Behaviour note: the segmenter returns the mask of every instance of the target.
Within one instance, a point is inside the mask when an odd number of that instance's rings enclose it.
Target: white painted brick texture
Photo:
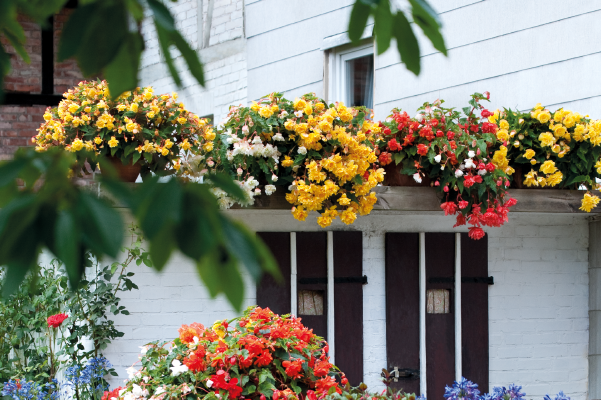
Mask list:
[[[490,364],[490,385],[506,385],[514,382],[523,385],[528,398],[537,398],[563,390],[575,400],[586,400],[588,379],[588,251],[588,221],[582,216],[544,214],[520,214],[510,216],[510,221],[503,228],[489,229],[489,274],[495,277],[495,284],[489,288]],[[141,289],[123,297],[123,302],[133,314],[129,316],[119,316],[117,326],[125,332],[125,336],[111,345],[107,354],[123,378],[126,367],[136,362],[138,347],[151,340],[174,338],[181,323],[200,322],[209,326],[216,320],[236,315],[223,298],[211,300],[189,263],[181,257],[173,258],[161,275],[143,266],[131,268],[136,274],[133,279]],[[451,231],[452,220],[437,213],[412,214],[376,211],[367,217],[359,218],[351,228],[337,223],[332,230],[359,229],[363,231],[363,270],[370,282],[364,288],[364,361],[365,381],[372,390],[383,389],[379,376],[381,369],[386,367],[384,267],[384,236],[386,231]],[[314,215],[305,223],[296,222],[287,211],[233,210],[226,212],[258,231],[319,231]],[[255,301],[254,286],[248,281],[244,305],[251,305]]]

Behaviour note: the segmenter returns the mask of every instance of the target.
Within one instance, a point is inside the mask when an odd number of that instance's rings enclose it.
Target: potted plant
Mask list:
[[[500,146],[495,152],[493,148],[497,140],[495,134],[498,126],[484,119],[492,114],[479,103],[484,100],[489,100],[489,94],[475,93],[469,103],[462,111],[442,107],[444,101],[438,100],[433,103],[426,103],[418,109],[416,117],[412,118],[405,112],[395,109],[383,124],[382,136],[378,143],[380,164],[389,166],[386,174],[394,175],[396,173],[411,177],[416,184],[423,184],[427,182],[436,189],[442,200],[441,207],[447,215],[457,215],[457,226],[469,224],[469,234],[472,239],[479,239],[484,236],[483,226],[501,226],[507,219],[508,208],[516,203],[516,199],[510,199],[506,191],[509,184],[509,177],[513,172],[506,157],[506,147]]]
[[[123,94],[114,99],[110,95],[106,81],[85,81],[67,92],[57,108],[47,110],[44,116],[44,121],[32,139],[37,151],[43,151],[52,146],[59,146],[70,152],[93,152],[107,157],[118,171],[122,179],[133,182],[141,171],[143,178],[151,172],[160,175],[172,174],[179,168],[181,155],[214,140],[215,134],[207,121],[187,111],[182,103],[178,103],[176,94],[154,95],[152,87],[140,88]]]
[[[506,109],[502,112],[497,111],[488,118],[498,126],[497,138],[504,143],[508,150],[507,156],[511,165],[517,172],[513,180],[517,188],[543,188],[554,187],[562,189],[571,189],[586,188],[587,192],[583,196],[581,210],[589,212],[598,204],[600,198],[589,191],[600,188],[597,181],[601,176],[601,120],[592,120],[576,112],[562,109],[552,112],[539,103],[529,112],[519,112]]]
[[[262,192],[258,184],[264,184],[265,193],[269,195],[276,191],[276,186],[282,186],[288,190],[286,198],[292,205],[292,213],[296,219],[303,221],[312,210],[321,213],[317,220],[320,226],[327,227],[338,217],[346,224],[353,224],[358,214],[365,215],[370,213],[376,200],[375,193],[370,192],[384,177],[383,170],[377,167],[377,158],[373,146],[380,127],[368,118],[368,111],[364,108],[351,108],[338,103],[328,105],[313,94],[307,94],[292,101],[285,99],[278,93],[274,93],[247,107],[232,108],[224,127],[211,151],[205,152],[197,159],[202,165],[195,170],[224,170],[229,172],[249,194],[247,204],[252,204],[253,196]],[[227,207],[234,203],[216,190],[222,206]]]

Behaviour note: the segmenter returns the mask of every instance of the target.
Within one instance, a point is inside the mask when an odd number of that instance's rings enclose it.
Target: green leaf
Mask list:
[[[262,270],[255,247],[256,241],[254,235],[247,230],[242,224],[231,221],[226,217],[220,214],[221,225],[223,228],[225,245],[232,256],[238,259],[246,268],[252,276],[254,280],[258,282],[262,274]]]
[[[585,175],[580,175],[573,177],[573,178],[566,182],[564,186],[569,186],[575,183],[579,183],[584,181],[589,177]]]
[[[374,12],[374,32],[376,37],[377,51],[378,54],[382,54],[389,48],[392,35],[393,17],[390,8],[389,0],[381,0]]]
[[[79,209],[79,220],[82,221],[82,239],[87,246],[100,254],[106,254],[112,257],[117,257],[123,240],[123,222],[119,213],[113,208],[105,202],[100,200],[88,193],[82,192],[78,203]]]
[[[177,70],[175,67],[170,51],[170,47],[171,43],[169,32],[158,23],[155,18],[155,26],[162,54],[167,65],[169,71],[173,79],[176,86],[181,87],[181,79]]]
[[[86,22],[88,25],[84,34],[77,52],[77,57],[80,68],[85,76],[89,76],[101,72],[116,56],[121,46],[127,38],[128,34],[128,23],[126,5],[122,2],[97,2],[98,6],[93,16],[89,16]],[[110,21],[110,29],[107,29],[107,21]]]
[[[172,39],[176,47],[180,52],[187,64],[189,71],[201,86],[205,85],[203,68],[197,53],[186,41],[178,31],[172,32]]]
[[[104,70],[104,73],[108,83],[111,96],[114,99],[124,92],[135,89],[138,83],[138,74],[140,58],[143,47],[143,39],[140,34],[136,33],[129,33],[126,39],[121,46],[116,56]]]
[[[0,164],[0,188],[14,182],[19,175],[19,174],[26,165],[27,160],[23,158],[19,158]]]
[[[174,248],[173,235],[173,230],[166,227],[164,227],[156,233],[150,243],[150,247],[149,251],[153,266],[156,270],[161,271],[167,263]]]
[[[405,157],[405,153],[404,152],[401,152],[397,153],[393,153],[395,164],[397,165],[401,163]]]
[[[367,24],[368,18],[370,14],[371,8],[370,6],[365,4],[360,1],[356,1],[351,11],[350,19],[348,28],[348,32],[349,38],[352,42],[356,42],[360,40],[363,33]]]
[[[83,37],[89,25],[89,21],[93,19],[99,4],[97,1],[92,3],[78,6],[65,23],[60,38],[57,59],[60,62],[65,60],[77,54],[78,50],[81,45]]]
[[[409,22],[405,16],[401,11],[398,11],[395,17],[395,22],[393,26],[393,35],[395,36],[398,50],[400,54],[402,62],[406,64],[407,69],[414,73],[415,75],[419,75],[420,71],[420,52],[418,43]]]
[[[2,297],[6,299],[9,296],[16,292],[19,287],[25,278],[25,277],[33,265],[31,264],[22,265],[18,264],[10,264],[6,266],[6,275],[2,282]]]
[[[141,229],[150,240],[153,240],[156,235],[169,223],[171,227],[179,222],[181,217],[182,195],[182,188],[174,178],[165,183],[159,183],[156,178],[143,183],[143,186],[149,189],[151,196],[143,199],[136,211],[136,215],[139,220]]]
[[[224,173],[218,173],[216,174],[211,174],[205,175],[205,179],[209,180],[219,188],[223,190],[230,196],[238,200],[245,200],[246,196],[244,192],[238,184],[228,175]]]
[[[154,18],[156,23],[158,24],[167,31],[176,31],[175,22],[173,17],[168,9],[164,4],[157,0],[148,0],[148,4],[153,13]]]
[[[186,217],[182,219],[175,232],[178,244],[180,249],[184,254],[193,259],[199,261],[209,252],[213,250],[217,244],[217,240],[221,235],[221,227],[219,221],[219,211],[216,202],[209,203],[212,199],[210,194],[206,188],[199,185],[195,185],[199,187],[192,190],[188,190],[184,193],[182,201],[182,207],[186,212]]]
[[[441,52],[446,56],[447,55],[447,51],[443,37],[440,31],[441,24],[435,11],[423,0],[409,0],[412,6],[412,15],[415,23],[421,28],[424,33],[430,40],[435,48]]]
[[[57,256],[64,264],[72,287],[76,287],[76,283],[79,282],[83,269],[83,265],[79,248],[79,240],[80,236],[78,230],[73,214],[69,210],[64,210],[59,213],[54,229],[55,237],[54,247]]]

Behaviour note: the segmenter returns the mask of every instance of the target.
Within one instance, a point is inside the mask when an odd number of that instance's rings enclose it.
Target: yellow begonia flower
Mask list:
[[[550,186],[555,186],[562,182],[563,176],[563,175],[561,171],[558,171],[553,174],[547,177],[547,184]]]
[[[550,118],[551,120],[551,115],[549,111],[545,110],[547,111],[544,111],[540,112],[536,118],[537,118],[539,122],[544,123],[542,124],[549,122]]]
[[[557,169],[555,165],[554,161],[548,160],[541,165],[540,170],[542,172],[546,174],[550,174],[554,173]]]
[[[71,147],[73,151],[79,151],[83,149],[84,145],[83,141],[79,139],[75,139],[73,142]]]
[[[543,146],[549,147],[555,144],[556,139],[551,132],[545,132],[540,134],[538,139],[541,143],[542,147]]]
[[[137,113],[139,107],[137,103],[132,103],[130,106],[129,110],[135,113]]]
[[[112,136],[110,140],[109,139],[108,143],[111,148],[117,147],[119,143],[115,136]]]
[[[273,114],[273,112],[271,108],[267,106],[261,106],[259,110],[259,115],[260,115],[264,118],[270,118]]]
[[[204,144],[203,147],[205,151],[209,152],[213,150],[213,142],[208,142]]]
[[[497,139],[498,139],[503,142],[508,140],[509,139],[509,135],[507,130],[505,129],[499,129],[497,132]]]
[[[260,108],[259,104],[258,104],[254,101],[253,100],[251,107],[250,107],[253,111],[258,112]]]
[[[524,159],[525,158],[530,160],[535,155],[535,151],[531,149],[527,149],[524,155]]]
[[[293,103],[294,108],[296,111],[303,110],[304,110],[307,104],[305,100],[300,98],[295,98],[294,102]]]
[[[94,140],[94,141],[96,144],[100,144],[102,143],[102,139],[100,137],[96,137]]]
[[[300,220],[298,221],[303,221],[307,218],[308,214],[308,212],[304,210],[304,208],[303,206],[299,206],[297,207],[293,207],[292,209],[292,213],[295,219]]]
[[[503,120],[499,121],[499,125],[500,129],[507,130],[509,129],[509,124],[506,120],[502,119]]]
[[[589,194],[591,193],[586,193],[583,198],[582,201],[581,207],[579,209],[583,211],[589,212],[593,211],[591,210],[596,207],[600,200],[599,197]]]
[[[595,165],[594,167],[596,168],[598,174],[601,174],[601,160],[598,160]]]
[[[525,175],[524,184],[529,187],[532,186],[538,186],[538,182],[536,178],[536,171],[535,173],[532,169],[528,174]]]
[[[303,111],[306,115],[310,115],[313,114],[313,109],[309,103],[303,110]]]

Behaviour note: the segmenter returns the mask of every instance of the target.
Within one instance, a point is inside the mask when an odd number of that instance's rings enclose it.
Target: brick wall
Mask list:
[[[31,59],[31,64],[25,63],[10,46],[5,47],[11,55],[11,70],[5,81],[5,90],[9,92],[15,92],[37,94],[41,93],[41,28],[20,15],[18,19],[24,27],[27,40],[25,48]],[[43,120],[42,116],[46,108],[45,106],[28,106],[4,105],[0,108],[0,160],[11,158],[13,153],[20,147],[29,145],[31,137],[36,134],[36,130]],[[54,94],[62,94],[69,88],[78,84],[83,78],[78,68],[75,60],[68,60],[60,63],[54,62]],[[54,41],[55,55],[58,48],[58,43],[64,24],[73,10],[69,9],[64,9],[54,17]],[[5,38],[1,37],[2,43],[6,44]]]
[[[551,394],[563,390],[575,400],[585,400],[587,396],[588,370],[587,358],[588,350],[588,222],[584,216],[520,214],[512,215],[503,228],[489,229],[489,274],[494,276],[495,283],[489,290],[490,358],[490,385],[507,385],[514,382],[523,385],[528,398],[542,398],[547,392]],[[133,279],[141,289],[123,296],[123,303],[133,314],[119,317],[116,324],[126,335],[108,348],[107,355],[115,365],[121,380],[125,375],[125,369],[137,360],[138,347],[152,340],[176,337],[178,325],[196,321],[210,326],[217,319],[229,318],[237,315],[222,298],[211,300],[189,262],[178,257],[170,261],[161,275],[143,266],[130,269],[136,273]],[[359,218],[351,228],[364,231],[363,271],[370,283],[364,286],[364,365],[365,381],[372,390],[381,390],[380,371],[386,367],[384,267],[384,236],[386,231],[449,231],[454,221],[437,213],[417,215],[376,212],[369,216]],[[232,210],[227,212],[256,231],[318,231],[314,215],[306,224],[295,221],[287,211]],[[244,306],[253,304],[255,300],[254,287],[248,280]],[[339,223],[333,230],[344,230],[350,228]]]

